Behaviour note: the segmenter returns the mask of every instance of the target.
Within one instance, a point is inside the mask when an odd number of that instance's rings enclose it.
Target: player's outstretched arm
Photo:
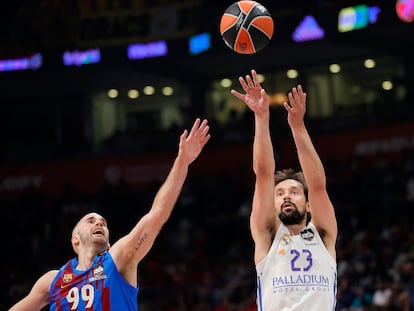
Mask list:
[[[235,90],[231,90],[232,94],[244,102],[254,114],[254,122],[253,161],[253,170],[255,174],[255,188],[253,197],[252,210],[250,220],[250,227],[252,236],[255,243],[255,262],[257,263],[266,256],[271,245],[278,221],[274,208],[274,183],[275,163],[274,154],[269,125],[270,119],[270,99],[266,92],[261,86],[258,79],[256,71],[252,69],[251,76],[240,77],[239,81],[246,94],[243,94]]]
[[[58,270],[51,270],[43,275],[36,281],[28,295],[18,302],[8,310],[10,311],[40,311],[41,309],[49,304],[49,289],[52,282],[54,278],[58,272]]]
[[[163,225],[168,219],[177,201],[187,176],[189,166],[199,155],[210,138],[208,121],[204,120],[196,119],[190,132],[186,130],[180,135],[178,152],[171,169],[165,181],[158,191],[154,199],[151,209],[147,214],[143,216],[129,234],[122,238],[111,247],[110,252],[122,275],[132,284],[136,284],[136,268],[138,263],[148,252],[152,246]]]
[[[325,244],[334,258],[335,256],[335,246],[337,235],[337,225],[336,218],[333,206],[327,192],[326,185],[326,177],[324,168],[321,160],[313,144],[305,125],[304,118],[306,111],[306,94],[303,90],[301,84],[296,87],[292,88],[288,95],[289,103],[285,102],[284,106],[288,113],[288,122],[291,129],[297,150],[299,160],[309,191],[309,200],[311,208],[312,221],[322,234]]]

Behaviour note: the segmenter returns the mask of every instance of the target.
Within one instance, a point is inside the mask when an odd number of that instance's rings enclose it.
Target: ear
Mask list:
[[[307,201],[305,208],[306,212],[311,212],[311,207],[309,201]]]
[[[74,234],[71,238],[71,242],[73,246],[79,246],[80,242],[79,238],[75,235]]]

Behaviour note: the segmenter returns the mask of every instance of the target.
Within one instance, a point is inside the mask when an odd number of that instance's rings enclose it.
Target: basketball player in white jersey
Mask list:
[[[289,169],[275,172],[276,167],[269,125],[270,114],[269,97],[258,81],[256,72],[252,69],[251,74],[239,80],[245,94],[232,90],[232,94],[243,101],[254,112],[255,130],[253,149],[253,168],[256,178],[250,222],[251,233],[255,244],[254,258],[257,272],[257,311],[334,311],[336,303],[336,282],[337,278],[336,255],[337,223],[334,209],[326,189],[326,178],[323,165],[314,147],[304,122],[304,117],[306,110],[306,95],[300,85],[292,88],[288,95],[289,103],[285,102],[284,107],[287,112],[287,120],[293,135],[302,172]]]

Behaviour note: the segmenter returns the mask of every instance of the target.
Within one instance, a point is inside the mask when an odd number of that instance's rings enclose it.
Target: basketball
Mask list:
[[[269,42],[273,36],[274,28],[274,22],[268,10],[262,5],[255,1],[242,0],[234,3],[227,8],[221,18],[220,27],[220,32],[223,39],[227,46],[234,51],[241,54],[253,54],[263,49]]]

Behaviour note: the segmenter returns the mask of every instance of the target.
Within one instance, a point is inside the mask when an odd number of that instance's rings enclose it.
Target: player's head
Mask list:
[[[96,213],[88,213],[80,219],[74,227],[72,233],[71,240],[72,246],[76,254],[79,254],[79,249],[86,247],[92,247],[99,253],[108,249],[109,249],[109,232],[105,218],[100,215]]]
[[[276,172],[274,180],[275,180],[275,200],[276,210],[281,221],[286,225],[300,224],[305,220],[307,225],[311,218],[310,207],[308,200],[308,188],[303,174],[301,171],[297,171],[293,169],[286,169]]]

